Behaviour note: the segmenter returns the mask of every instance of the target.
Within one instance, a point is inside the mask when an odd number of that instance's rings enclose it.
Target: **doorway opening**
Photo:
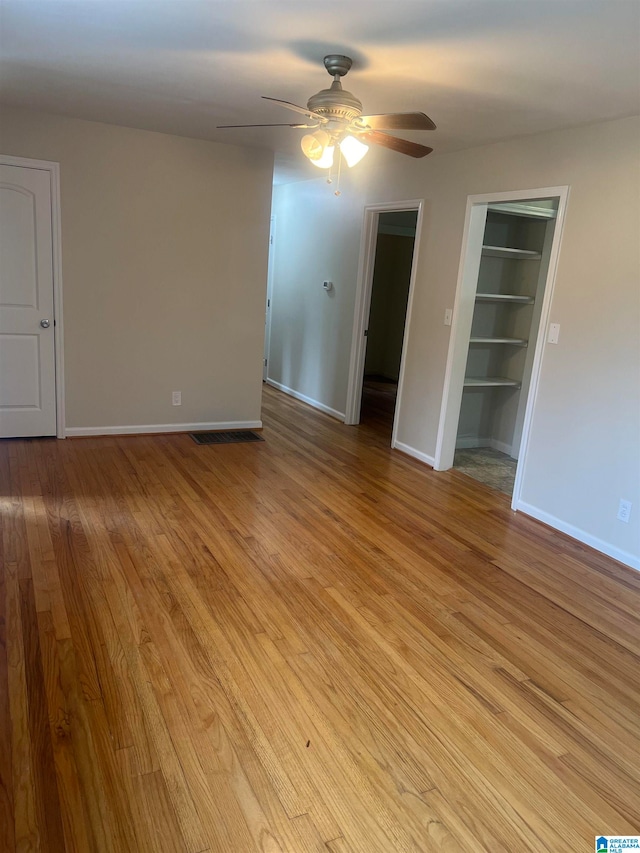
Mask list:
[[[266,382],[268,378],[268,363],[270,350],[272,305],[273,293],[273,280],[276,220],[273,215],[270,220],[269,244],[267,278],[267,285],[265,315],[265,331],[263,361],[263,382]]]
[[[385,212],[379,215],[366,343],[360,418],[360,422],[371,424],[379,431],[391,434],[396,403],[401,361],[417,220],[417,210]]]
[[[399,203],[373,206],[366,208],[354,326],[346,415],[345,422],[349,424],[367,424],[394,446],[397,415],[401,395],[405,343],[413,291],[422,206],[421,202],[411,201]]]
[[[568,188],[551,188],[522,195],[509,193],[493,197],[470,197],[469,203],[436,458],[437,470],[453,467],[511,496],[514,509],[519,498],[529,429],[537,388]]]

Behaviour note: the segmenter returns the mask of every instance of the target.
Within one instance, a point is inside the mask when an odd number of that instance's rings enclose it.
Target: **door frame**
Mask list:
[[[66,438],[65,425],[64,351],[63,346],[62,260],[60,186],[60,168],[57,162],[40,160],[0,154],[0,164],[49,172],[51,202],[52,246],[53,297],[54,311],[54,330],[56,413],[56,436],[60,439]]]
[[[446,470],[452,467],[463,390],[464,372],[476,290],[481,247],[488,204],[514,201],[530,201],[557,196],[559,201],[539,323],[536,335],[534,356],[521,436],[520,449],[511,505],[514,510],[519,506],[528,448],[531,425],[538,393],[543,358],[569,192],[569,185],[516,191],[489,193],[468,196],[451,331],[434,462],[434,470]]]
[[[265,306],[265,335],[263,351],[263,382],[268,381],[268,374],[270,353],[272,308],[273,294],[274,260],[276,233],[276,217],[272,215],[270,219],[269,244],[268,257],[267,280]]]
[[[353,425],[359,423],[366,347],[366,334],[370,310],[377,243],[378,226],[380,213],[400,211],[417,211],[414,245],[402,346],[401,360],[391,442],[391,447],[395,447],[405,370],[407,344],[416,282],[420,241],[423,218],[424,199],[411,199],[402,201],[373,204],[365,206],[364,213],[354,311],[354,317],[348,378],[348,385],[344,424]]]

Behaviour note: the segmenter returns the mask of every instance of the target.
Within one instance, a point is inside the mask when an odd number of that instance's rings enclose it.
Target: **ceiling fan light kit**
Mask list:
[[[318,130],[311,134],[305,134],[301,140],[301,148],[306,157],[312,162],[317,165],[322,158],[327,148],[330,147],[331,139],[330,135],[324,130]]]
[[[317,92],[309,99],[305,108],[289,102],[265,96],[263,98],[277,103],[286,108],[305,116],[308,123],[284,125],[289,127],[313,130],[301,139],[301,149],[309,161],[319,168],[332,168],[336,146],[349,167],[358,163],[367,153],[369,144],[375,144],[415,158],[422,158],[434,149],[384,132],[389,129],[434,130],[436,126],[430,118],[421,112],[362,115],[362,103],[356,96],[342,87],[341,79],[352,67],[352,60],[345,55],[331,54],[324,57],[325,68],[334,79],[330,87]],[[253,127],[262,125],[223,126],[226,127]]]
[[[346,135],[339,143],[341,153],[349,167],[356,165],[365,155],[370,147],[352,135]]]
[[[333,160],[335,152],[335,142],[331,135],[325,130],[319,130],[311,134],[305,134],[301,141],[302,151],[312,164],[320,168],[330,168],[333,164]],[[339,138],[338,146],[343,157],[349,167],[356,165],[365,155],[368,150],[368,146],[350,134],[346,134]]]

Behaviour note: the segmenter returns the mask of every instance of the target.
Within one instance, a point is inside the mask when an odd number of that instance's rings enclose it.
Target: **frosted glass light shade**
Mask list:
[[[322,156],[317,159],[311,159],[312,164],[320,168],[330,168],[333,164],[335,148],[333,145],[330,145],[325,148],[322,154]]]
[[[365,155],[369,149],[369,147],[351,135],[347,135],[339,144],[341,152],[348,166],[351,167],[358,163]]]
[[[307,134],[302,137],[301,146],[303,152],[311,161],[319,160],[322,156],[330,140],[329,134],[325,131],[319,130],[312,134]]]

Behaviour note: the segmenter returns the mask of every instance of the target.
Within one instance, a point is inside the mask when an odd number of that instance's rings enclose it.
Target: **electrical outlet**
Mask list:
[[[175,406],[181,406],[181,391],[173,391],[172,394],[172,405]]]
[[[624,499],[620,499],[618,512],[617,513],[617,519],[625,523],[629,522],[632,505],[632,502]]]

